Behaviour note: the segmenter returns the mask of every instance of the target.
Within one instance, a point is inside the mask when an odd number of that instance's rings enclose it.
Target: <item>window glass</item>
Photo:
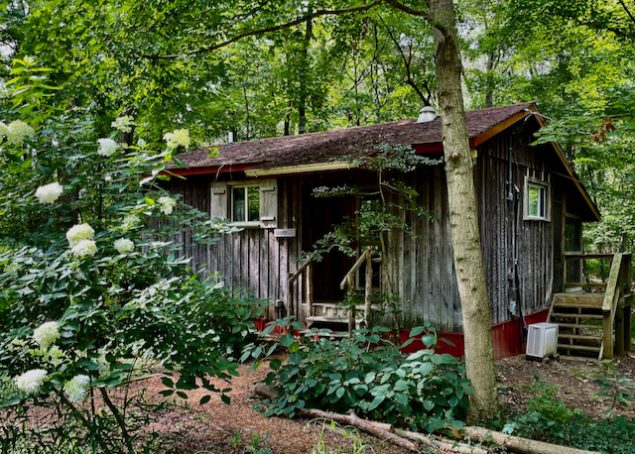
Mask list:
[[[534,218],[546,218],[546,189],[543,185],[529,183],[527,187],[528,192],[527,197],[527,216]]]
[[[247,198],[248,218],[247,220],[251,222],[260,220],[260,192],[259,187],[253,186],[247,188]]]
[[[237,222],[245,222],[245,187],[238,187],[232,189],[232,221]]]

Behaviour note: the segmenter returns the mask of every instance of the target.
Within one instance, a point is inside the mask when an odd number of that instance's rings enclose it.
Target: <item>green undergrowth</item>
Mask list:
[[[450,427],[461,426],[468,406],[468,396],[472,389],[466,377],[463,364],[451,355],[435,353],[431,348],[407,355],[402,354],[399,348],[384,338],[386,332],[376,330],[356,330],[350,338],[334,341],[327,338],[321,332],[313,331],[304,336],[284,335],[279,345],[288,348],[289,354],[285,360],[273,359],[270,363],[271,371],[265,381],[276,390],[279,397],[267,402],[266,415],[294,416],[302,408],[315,408],[342,413],[353,411],[359,416],[417,430],[430,432]],[[429,327],[412,328],[411,337],[419,336],[426,346],[431,347],[437,343],[437,334]],[[265,351],[262,346],[253,346],[251,358],[260,357]],[[270,355],[275,349],[275,345],[267,350]],[[243,359],[250,356],[248,349]]]
[[[522,413],[511,411],[504,417],[492,423],[492,428],[514,435],[577,448],[613,454],[632,454],[635,437],[635,419],[622,416],[614,416],[612,411],[607,412],[602,417],[596,418],[588,416],[578,409],[567,406],[557,395],[557,386],[538,381],[533,387],[534,397],[527,402],[526,410]],[[599,376],[595,379],[600,385],[600,391],[594,398],[614,402],[615,394],[621,391],[606,384]],[[630,400],[624,398],[619,406],[629,405]]]

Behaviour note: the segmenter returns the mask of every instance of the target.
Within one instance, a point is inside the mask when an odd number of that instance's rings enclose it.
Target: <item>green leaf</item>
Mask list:
[[[416,337],[425,332],[428,329],[422,326],[417,326],[419,327],[414,327],[410,330],[409,337],[412,338]]]
[[[199,402],[200,405],[203,405],[207,403],[211,400],[211,396],[210,395],[206,395],[202,397]]]

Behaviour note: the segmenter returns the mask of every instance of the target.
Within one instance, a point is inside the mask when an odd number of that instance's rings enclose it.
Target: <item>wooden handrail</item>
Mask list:
[[[369,246],[360,256],[353,266],[352,266],[343,279],[340,284],[340,287],[343,291],[348,286],[349,282],[354,275],[364,262],[370,258],[372,260],[372,250]]]
[[[289,274],[289,277],[287,281],[287,307],[290,316],[297,316],[297,312],[296,304],[294,292],[293,285],[304,273],[305,277],[305,285],[304,290],[306,299],[309,305],[308,311],[310,316],[312,314],[313,298],[313,290],[312,267],[314,259],[313,257],[309,257],[293,274]]]
[[[614,353],[613,344],[614,340],[613,329],[618,307],[625,294],[625,287],[630,287],[631,283],[630,268],[630,262],[631,258],[630,254],[622,253],[616,253],[613,258],[602,305],[602,309],[604,314],[603,321],[603,343],[602,356],[608,359],[612,358]],[[624,326],[616,327],[616,337],[618,354],[622,353],[624,345]],[[624,325],[621,314],[618,320],[618,324]],[[627,289],[626,293],[631,290]]]
[[[613,311],[615,296],[619,291],[618,287],[623,254],[615,254],[613,258],[611,268],[607,282],[606,290],[602,306],[602,309],[605,313]]]
[[[293,282],[299,278],[299,277],[309,265],[313,262],[313,258],[311,257],[306,260],[306,261],[302,263],[295,273],[289,275],[289,282]]]

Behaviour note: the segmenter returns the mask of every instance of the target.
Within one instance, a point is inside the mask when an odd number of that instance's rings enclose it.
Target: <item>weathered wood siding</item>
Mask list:
[[[395,231],[389,236],[388,255],[384,261],[384,271],[383,284],[384,290],[398,295],[407,321],[414,324],[424,320],[432,320],[444,330],[455,330],[460,328],[461,324],[460,306],[453,262],[447,191],[443,166],[423,166],[405,178],[407,183],[418,191],[418,204],[426,209],[428,215],[420,216],[411,210],[401,210],[400,214],[408,228],[404,231]],[[403,206],[404,201],[394,197],[389,201],[398,206]]]
[[[553,276],[553,221],[523,220],[525,180],[528,170],[537,172],[541,180],[553,180],[545,157],[549,151],[529,146],[530,136],[518,132],[502,134],[492,139],[479,149],[476,174],[482,243],[485,267],[492,310],[492,323],[499,323],[512,319],[509,309],[510,300],[516,298],[512,291],[513,267],[516,258],[520,292],[520,301],[524,314],[529,314],[544,308],[550,300]],[[512,176],[515,198],[513,202],[508,200],[509,150],[511,146]],[[559,189],[551,182],[551,197],[560,196]],[[516,313],[521,312],[518,306]]]
[[[280,299],[286,300],[287,277],[297,269],[301,252],[299,246],[302,240],[302,230],[299,225],[302,209],[298,196],[301,190],[301,180],[288,177],[277,179],[278,203],[278,211],[277,228],[297,228],[296,238],[274,238],[274,228],[246,228],[241,232],[230,235],[220,235],[217,242],[210,246],[194,246],[188,234],[183,234],[184,254],[192,259],[192,266],[201,269],[223,281],[228,288],[235,291],[245,291],[256,297],[267,299],[271,304]],[[168,189],[182,196],[184,202],[202,211],[210,213],[210,186],[216,179],[211,176],[197,176],[182,180],[174,180],[169,183]],[[300,283],[299,291],[304,283]]]

